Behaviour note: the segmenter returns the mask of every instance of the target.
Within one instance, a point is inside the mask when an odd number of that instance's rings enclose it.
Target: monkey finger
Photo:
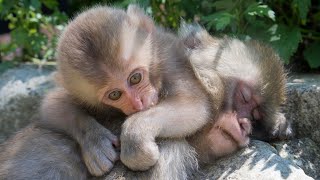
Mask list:
[[[113,164],[107,159],[107,161],[103,160],[105,159],[102,155],[101,159],[93,158],[92,154],[85,153],[84,156],[84,160],[90,174],[94,176],[101,176],[105,173],[112,169]],[[106,165],[101,165],[103,164],[100,162],[102,162]],[[99,157],[98,155],[97,157]]]
[[[111,141],[114,148],[119,148],[120,146],[120,142],[119,138],[110,131],[111,130],[105,129],[105,133],[104,131],[106,137]]]
[[[112,148],[114,147],[112,146],[113,147],[101,148],[102,154],[106,155],[104,156],[106,157],[112,162],[114,163],[115,162],[118,160],[119,160],[119,153],[116,149]]]
[[[116,152],[113,153],[111,152],[115,150],[109,148],[105,149],[96,148],[92,148],[91,151],[85,152],[84,155],[84,159],[88,169],[91,174],[95,176],[100,176],[108,172],[112,169],[113,165],[113,163],[117,157]],[[106,155],[105,151],[108,152],[110,153]]]
[[[100,156],[97,156],[96,160],[95,158],[95,161],[100,169],[105,173],[105,172],[109,172],[112,168],[114,163],[112,162],[108,156],[102,155],[104,153],[99,153]]]
[[[274,139],[281,140],[288,139],[292,138],[294,134],[291,126],[291,122],[287,120],[283,113],[277,113],[275,117],[277,123],[275,125],[272,130],[270,134],[271,134],[271,140],[276,140]]]

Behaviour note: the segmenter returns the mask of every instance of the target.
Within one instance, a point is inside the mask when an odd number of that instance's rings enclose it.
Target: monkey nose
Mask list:
[[[134,110],[139,111],[143,110],[144,109],[142,100],[140,99],[142,98],[134,98],[132,101],[132,106]]]

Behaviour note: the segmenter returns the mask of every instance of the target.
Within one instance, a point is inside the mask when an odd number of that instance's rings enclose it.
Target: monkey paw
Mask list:
[[[289,139],[293,137],[293,132],[290,121],[289,121],[285,118],[284,114],[280,113],[278,113],[277,116],[277,120],[274,128],[272,129],[271,134],[271,139],[278,139],[280,140]]]
[[[139,171],[143,171],[147,170],[156,164],[156,163],[159,158],[159,152],[158,145],[153,141],[135,142],[137,141],[130,139],[132,138],[127,138],[122,135],[121,138],[121,152],[120,156],[121,160],[126,166],[132,170]]]
[[[82,141],[81,145],[82,155],[85,163],[90,173],[95,176],[100,176],[108,172],[113,168],[114,162],[118,160],[119,158],[119,154],[117,150],[117,149],[120,145],[118,138],[114,135],[109,131],[109,130],[105,129],[101,132],[97,132],[87,133],[86,137],[84,141]]]

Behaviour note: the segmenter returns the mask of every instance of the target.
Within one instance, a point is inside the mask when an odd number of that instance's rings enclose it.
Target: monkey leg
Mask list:
[[[87,179],[88,173],[87,169],[81,159],[78,145],[66,135],[54,132],[50,130],[39,128],[32,124],[21,131],[2,145],[0,155],[0,179],[6,180],[9,179],[21,180],[28,179],[36,180],[49,179],[58,180],[62,179],[67,180],[71,180],[75,179],[79,180],[83,180]]]

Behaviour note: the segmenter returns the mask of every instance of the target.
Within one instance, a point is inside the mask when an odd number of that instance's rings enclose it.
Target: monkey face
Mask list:
[[[152,32],[154,26],[152,20],[139,11],[129,7],[128,12],[111,9],[107,11],[103,8],[98,8],[93,12],[89,12],[79,16],[67,26],[59,41],[58,54],[58,67],[64,88],[67,89],[70,94],[83,102],[93,106],[107,105],[122,110],[125,114],[129,115],[138,111],[144,110],[157,103],[158,99],[158,90],[153,86],[154,82],[149,80],[150,75],[149,70],[152,63],[156,58],[153,53]],[[95,15],[94,21],[91,14]]]
[[[154,105],[158,102],[158,91],[154,88],[150,82],[149,78],[149,74],[147,69],[140,67],[142,68],[137,68],[130,72],[125,76],[125,72],[118,73],[120,74],[114,73],[109,80],[108,85],[98,91],[98,95],[102,103],[106,104],[119,109],[123,111],[127,115],[129,115],[139,111],[147,109]]]
[[[249,135],[251,132],[251,123],[249,119],[245,118],[239,118],[236,112],[225,112],[220,115],[217,121],[210,130],[208,138],[209,145],[207,146],[211,149],[209,157],[215,157],[215,158],[224,156],[232,153],[238,149],[246,146],[249,142]]]
[[[117,51],[115,58],[116,60],[111,61],[108,59],[109,63],[105,63],[105,73],[107,78],[106,85],[98,91],[98,96],[101,102],[105,104],[119,109],[127,115],[130,115],[136,112],[147,109],[157,103],[158,99],[158,90],[154,87],[149,78],[150,76],[150,64],[153,58],[151,51],[151,36],[145,31],[139,31],[140,35],[135,28],[125,23],[122,28],[122,32],[120,36],[119,47],[119,51]]]
[[[212,122],[212,123],[205,126],[203,130],[198,132],[189,142],[195,147],[200,156],[199,157],[201,161],[207,163],[211,163],[218,158],[228,155],[234,152],[243,147],[247,146],[250,140],[249,135],[252,129],[251,121],[247,118],[240,118],[237,112],[233,111],[227,111],[220,113],[219,117]]]

